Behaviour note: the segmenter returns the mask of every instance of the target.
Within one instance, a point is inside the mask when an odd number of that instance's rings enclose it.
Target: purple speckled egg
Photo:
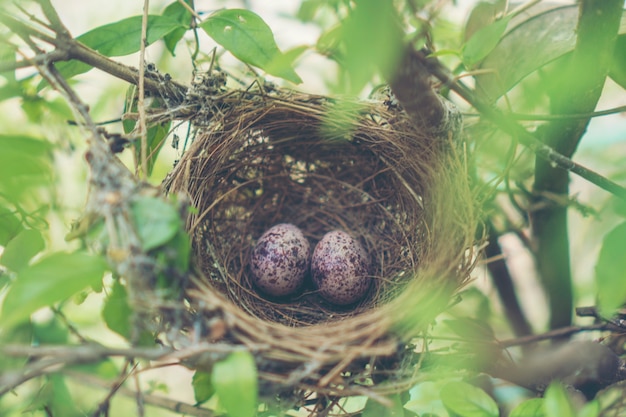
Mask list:
[[[311,274],[313,282],[318,289],[321,296],[331,303],[338,305],[348,305],[361,300],[365,295],[370,287],[372,280],[370,274],[370,263],[365,251],[359,242],[343,231],[331,231],[323,236],[314,249],[311,262]]]
[[[251,278],[256,286],[267,294],[274,296],[284,296],[294,293],[301,287],[309,267],[310,245],[299,228],[291,224],[284,223],[276,225],[267,230],[259,239],[252,252],[250,263]]]

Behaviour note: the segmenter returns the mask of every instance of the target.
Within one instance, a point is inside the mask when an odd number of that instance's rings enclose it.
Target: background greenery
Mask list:
[[[567,328],[575,340],[603,340],[619,356],[624,342],[618,337],[619,321],[599,332],[586,332],[621,316],[619,309],[626,298],[625,261],[624,190],[609,184],[610,192],[562,169],[564,163],[535,156],[542,150],[511,125],[519,126],[560,153],[601,174],[600,179],[624,183],[626,176],[623,108],[603,114],[592,112],[624,105],[626,78],[626,26],[620,22],[623,1],[580,1],[580,5],[564,2],[557,10],[540,0],[512,6],[504,2],[304,0],[300,2],[197,1],[193,6],[200,18],[191,29],[192,14],[178,1],[150,1],[146,60],[181,83],[190,84],[194,70],[208,70],[215,58],[233,77],[231,88],[246,86],[257,76],[310,93],[359,95],[364,98],[398,69],[402,43],[425,46],[468,88],[470,100],[455,85],[439,85],[442,92],[462,109],[478,181],[490,191],[486,206],[486,259],[477,267],[475,283],[462,291],[461,301],[437,320],[429,337],[431,354],[422,365],[420,382],[405,395],[391,397],[391,409],[364,398],[346,399],[344,409],[365,415],[514,416],[593,416],[620,413],[621,390],[617,384],[588,402],[559,382],[551,383],[541,398],[511,382],[485,377],[483,361],[495,360],[491,345],[510,347],[506,354],[518,358],[525,337],[551,339]],[[182,367],[133,358],[128,349],[155,347],[149,335],[134,335],[126,286],[111,275],[104,249],[108,238],[98,220],[83,217],[90,173],[84,155],[88,147],[85,130],[68,121],[82,123],[66,100],[49,86],[27,60],[33,57],[32,42],[47,51],[54,49],[36,36],[24,37],[19,23],[42,31],[46,1],[3,2],[0,17],[0,127],[0,344],[0,416],[165,415],[252,415],[257,411],[256,377],[253,358],[241,351],[218,363],[211,373],[191,373]],[[90,116],[110,132],[131,139],[119,157],[131,171],[158,185],[187,144],[188,126],[162,123],[149,127],[143,156],[136,123],[120,115],[138,112],[137,90],[126,82],[76,61],[56,63],[58,70],[89,108]],[[139,67],[143,2],[55,2],[51,3],[72,35],[89,47],[124,64]],[[175,203],[145,195],[130,207],[141,246],[165,270],[187,271],[189,249]],[[595,317],[576,317],[573,307],[597,305]],[[52,349],[43,358],[26,348]],[[261,404],[263,414],[282,414]],[[167,274],[161,273],[159,282],[167,289]],[[303,408],[288,413],[308,415]]]

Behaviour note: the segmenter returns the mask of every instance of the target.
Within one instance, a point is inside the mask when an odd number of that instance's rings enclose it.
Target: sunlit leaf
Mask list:
[[[509,15],[486,26],[476,31],[464,46],[462,52],[462,59],[464,64],[468,67],[472,67],[486,57],[495,47],[499,42],[512,16]]]
[[[47,376],[45,384],[38,390],[32,398],[30,403],[23,412],[30,414],[37,411],[41,411],[48,415],[73,417],[83,415],[78,409],[65,382],[65,378],[60,374],[52,373]]]
[[[444,323],[456,334],[460,336],[464,339],[471,340],[491,341],[495,340],[495,334],[488,324],[479,320],[471,318],[459,318],[452,320],[445,320]]]
[[[544,397],[544,411],[546,416],[572,417],[576,416],[573,406],[565,389],[562,384],[556,382],[551,384],[550,384],[546,390]]]
[[[23,230],[21,222],[14,212],[5,207],[0,204],[0,245],[4,246],[19,233]]]
[[[0,177],[0,192],[14,200],[19,200],[19,196],[23,194],[31,187],[44,185],[49,182],[52,174],[51,155],[51,147],[50,143],[30,137],[15,135],[0,135]]]
[[[237,351],[232,353],[225,359],[215,364],[212,375],[212,382],[219,399],[220,404],[224,407],[230,417],[251,417],[256,416],[258,391],[257,382],[257,370],[254,358],[250,352],[246,351]]]
[[[39,231],[30,229],[24,230],[7,243],[0,259],[0,264],[1,264],[13,271],[18,272],[24,267],[27,266],[32,257],[44,249],[45,245],[44,239]]]
[[[598,417],[601,411],[600,402],[596,399],[587,403],[581,408],[577,411],[576,417]]]
[[[322,2],[318,0],[303,0],[300,4],[299,8],[296,14],[297,18],[304,22],[312,22],[317,12],[321,7],[325,6],[325,2]]]
[[[170,260],[173,265],[179,269],[179,271],[184,272],[188,271],[190,263],[191,251],[192,247],[190,238],[187,232],[181,229],[177,235],[172,239],[172,247],[175,248],[175,253],[172,254],[172,258]]]
[[[626,88],[626,35],[620,35],[616,41],[615,50],[611,64],[609,74],[612,79],[623,88]]]
[[[121,283],[119,279],[115,279],[112,288],[105,301],[102,312],[102,316],[108,328],[117,333],[128,340],[130,340],[132,332],[132,321],[133,311],[128,301],[128,295],[125,286]]]
[[[0,319],[0,325],[5,329],[21,322],[42,307],[49,306],[72,296],[81,290],[95,284],[102,279],[103,274],[107,268],[107,263],[102,257],[79,252],[77,253],[55,253],[44,258],[34,264],[22,269],[10,287],[3,302]]]
[[[119,370],[115,363],[113,359],[108,358],[103,360],[84,364],[75,365],[70,367],[70,369],[92,375],[96,375],[104,379],[112,379],[119,376]]]
[[[540,398],[534,398],[525,401],[518,405],[511,413],[509,417],[545,417],[546,415],[544,411],[544,399]]]
[[[290,62],[285,63],[282,52],[278,49],[271,29],[259,16],[249,10],[239,9],[226,9],[215,12],[200,24],[201,28],[219,44],[245,63],[258,67],[272,75],[283,78],[294,83],[302,83],[301,79],[293,69]]]
[[[192,17],[191,12],[178,1],[175,1],[167,6],[163,12],[162,15],[177,21],[182,26],[174,30],[166,35],[165,34],[164,41],[169,52],[174,56],[176,47],[178,43],[183,37],[187,31],[190,25]],[[191,0],[185,0],[186,4],[190,6]]]
[[[122,56],[134,53],[140,50],[142,21],[143,16],[134,16],[112,23],[97,27],[78,37],[76,39],[88,47],[97,51],[106,56]],[[167,16],[149,15],[148,22],[146,43],[150,45],[175,30],[181,28],[181,24],[176,20]],[[78,61],[73,60],[56,64],[57,68],[64,77],[68,78],[85,72],[91,69],[91,66]]]
[[[385,77],[391,77],[401,57],[403,44],[402,39],[402,33],[399,28],[398,19],[393,2],[374,0],[357,0],[351,13],[341,26],[341,38],[345,44],[345,60],[343,64],[349,76],[347,83],[347,92],[355,94],[361,91],[376,73],[381,73]]]
[[[16,63],[16,51],[14,47],[7,42],[0,42],[0,62],[7,63]],[[16,80],[15,70],[8,70],[6,71],[0,72],[0,76],[2,76],[7,82],[11,84],[15,84]]]
[[[498,44],[481,63],[479,68],[486,70],[476,75],[477,89],[483,99],[489,102],[493,102],[511,89],[524,78],[538,69],[572,51],[576,43],[576,28],[578,20],[579,9],[578,5],[565,5],[554,2],[541,2],[511,20],[509,29]],[[626,34],[626,19],[622,19],[622,24],[619,30],[619,34]]]
[[[499,412],[498,407],[494,400],[482,390],[472,385],[462,382],[450,382],[441,389],[441,400],[446,409],[455,415],[462,417],[499,417]]]
[[[212,373],[198,370],[194,374],[192,380],[192,384],[194,392],[194,397],[197,405],[201,404],[209,400],[215,393],[215,389],[213,385],[212,378]]]
[[[133,218],[144,250],[150,250],[160,246],[171,240],[178,232],[182,227],[182,221],[176,209],[170,204],[160,199],[152,197],[140,197],[133,202],[132,207]]]
[[[476,32],[482,28],[487,26],[495,21],[497,16],[505,11],[507,4],[507,0],[496,0],[492,2],[482,1],[475,5],[472,9],[466,23],[463,37],[465,41],[469,40]]]
[[[42,345],[46,344],[55,345],[61,345],[68,342],[69,331],[67,325],[64,323],[55,315],[53,318],[42,323],[38,322],[33,322],[33,342],[37,345]]]
[[[371,398],[368,399],[362,414],[362,417],[402,417],[405,415],[405,411],[399,395],[396,394],[386,398],[391,401],[392,405],[391,407],[388,407],[375,400]]]
[[[50,414],[57,416],[78,416],[82,414],[78,408],[66,383],[64,375],[58,374],[52,374],[47,377],[51,390],[51,394],[46,403],[44,409],[50,411]]]
[[[601,312],[610,317],[616,309],[626,302],[626,256],[624,256],[626,245],[626,222],[620,224],[608,233],[604,238],[598,259],[595,269],[595,273],[598,296],[598,305]]]

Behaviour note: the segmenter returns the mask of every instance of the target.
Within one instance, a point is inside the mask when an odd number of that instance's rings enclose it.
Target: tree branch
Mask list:
[[[208,409],[195,406],[182,402],[173,400],[152,394],[142,393],[143,399],[146,404],[161,408],[179,414],[197,417],[213,417],[217,415],[212,411]],[[78,382],[105,389],[111,389],[111,383],[93,375],[71,371],[67,371],[63,373]],[[122,386],[116,387],[116,392],[130,398],[136,398],[136,391]]]
[[[490,121],[501,130],[515,138],[522,144],[531,150],[539,157],[561,169],[572,172],[604,190],[626,201],[626,188],[595,172],[577,163],[548,146],[520,125],[509,115],[480,101],[468,87],[458,80],[435,58],[428,58],[428,51],[418,51],[416,55],[432,75],[470,104],[486,119]]]
[[[512,328],[515,335],[519,337],[529,335],[533,332],[519,303],[511,276],[505,260],[501,258],[502,252],[498,240],[499,237],[492,224],[488,224],[488,243],[485,249],[485,254],[487,258],[496,258],[496,260],[487,264],[493,283],[496,289],[507,318]]]
[[[576,46],[570,59],[556,75],[555,88],[550,92],[551,102],[551,113],[561,115],[587,113],[594,110],[600,97],[608,72],[619,27],[623,0],[581,0],[580,7]],[[550,329],[557,329],[571,324],[573,304],[568,226],[568,205],[546,204],[542,195],[546,192],[567,197],[569,193],[569,173],[554,166],[548,161],[538,157],[535,162],[534,207],[540,207],[531,213],[531,223],[536,249],[535,253],[539,274],[550,303]],[[580,119],[556,120],[539,129],[545,143],[561,155],[572,157],[590,121],[588,117]]]
[[[107,57],[94,50],[87,47],[69,36],[60,36],[58,33],[55,39],[0,11],[0,21],[25,40],[38,39],[54,46],[56,50],[44,53],[37,48],[35,56],[20,62],[0,63],[0,71],[4,71],[31,66],[47,64],[64,61],[77,60],[96,68],[124,81],[137,85],[139,81],[139,71],[135,68],[122,64]],[[183,100],[188,87],[170,79],[166,83],[161,80],[145,76],[145,89],[153,93],[162,95],[175,103]],[[39,0],[46,4],[48,0]],[[54,30],[59,30],[57,23]]]

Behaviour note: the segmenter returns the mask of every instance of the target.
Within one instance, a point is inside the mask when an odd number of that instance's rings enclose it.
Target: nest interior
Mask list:
[[[228,329],[222,339],[258,350],[261,376],[277,383],[318,391],[331,386],[349,394],[351,388],[359,388],[364,374],[371,376],[376,372],[375,358],[392,356],[398,352],[398,346],[423,330],[444,306],[451,293],[466,282],[472,262],[467,252],[472,246],[477,221],[475,204],[462,155],[450,138],[433,137],[416,127],[398,107],[378,102],[338,103],[327,98],[282,92],[271,96],[247,93],[237,97],[237,103],[209,121],[196,119],[197,137],[164,184],[169,193],[186,192],[195,209],[186,222],[193,241],[195,263],[201,275],[189,294],[220,313]],[[327,231],[342,229],[360,241],[371,258],[373,285],[363,302],[346,308],[334,306],[321,299],[309,283],[294,296],[278,299],[269,297],[256,290],[249,277],[249,258],[257,238],[272,225],[288,222],[299,226],[313,247]]]

